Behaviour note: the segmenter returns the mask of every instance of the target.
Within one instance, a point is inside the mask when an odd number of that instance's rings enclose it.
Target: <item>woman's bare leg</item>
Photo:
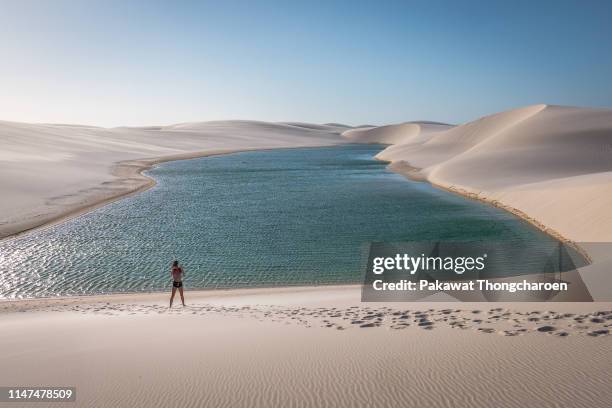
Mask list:
[[[175,296],[176,291],[176,287],[173,287],[172,290],[170,301],[170,309],[172,306],[173,300]]]
[[[185,307],[184,295],[183,291],[183,287],[179,287],[179,292],[181,299],[183,307],[184,305]]]

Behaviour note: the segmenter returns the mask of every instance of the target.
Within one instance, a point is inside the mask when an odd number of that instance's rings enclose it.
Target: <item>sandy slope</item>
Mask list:
[[[519,210],[565,237],[577,242],[612,241],[612,159],[612,110],[535,105],[493,115],[438,133],[418,142],[391,146],[376,157],[396,163],[406,163],[413,175],[420,175],[435,184],[478,195],[489,200],[494,200]],[[376,128],[368,130],[373,136],[380,129],[380,134],[385,135],[388,130]]]
[[[399,124],[395,124],[376,127],[364,127],[346,130],[342,134],[343,137],[353,142],[360,143],[376,143],[398,145],[413,143],[421,143],[425,141],[434,133],[449,129],[451,125],[434,122],[428,122],[422,121],[420,122],[407,122]]]
[[[574,241],[591,258],[593,264],[579,271],[594,299],[612,300],[612,279],[609,274],[612,267],[612,152],[612,110],[541,105],[534,105],[495,114],[458,126],[433,132],[419,132],[416,126],[401,125],[346,131],[343,136],[354,141],[369,143],[384,140],[393,144],[378,154],[376,158],[392,162],[390,168],[416,180],[427,180],[435,185],[472,198],[486,201],[516,214],[559,239]]]
[[[150,180],[140,176],[139,171],[159,161],[232,151],[267,148],[330,145],[344,142],[338,135],[347,128],[340,125],[312,125],[300,123],[285,124],[250,121],[216,121],[136,128],[117,128],[109,129],[87,126],[35,124],[0,122],[0,189],[2,196],[0,203],[0,238],[43,224],[63,216],[147,186]]]
[[[78,403],[66,407],[202,407],[286,407],[319,406],[422,407],[426,406],[513,407],[540,406],[605,407],[611,399],[612,337],[587,335],[608,325],[609,304],[546,304],[546,312],[526,313],[534,304],[436,304],[437,311],[430,311],[431,304],[361,304],[358,287],[267,289],[206,292],[187,292],[189,307],[167,310],[165,293],[4,303],[0,312],[0,384],[77,386]],[[556,326],[552,332],[537,331],[546,324]],[[28,407],[21,403],[11,406]],[[503,327],[513,330],[510,335]]]

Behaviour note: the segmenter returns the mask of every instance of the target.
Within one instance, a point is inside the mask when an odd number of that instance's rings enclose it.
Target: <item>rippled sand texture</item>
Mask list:
[[[541,406],[606,407],[611,397],[612,337],[602,332],[609,327],[610,305],[552,304],[532,314],[534,305],[497,305],[493,308],[475,304],[446,305],[412,304],[408,312],[405,305],[383,304],[359,305],[358,287],[336,287],[230,291],[213,293],[188,292],[188,306],[168,311],[161,295],[141,295],[9,303],[0,314],[1,331],[0,383],[77,385],[78,406],[119,407],[185,406],[270,407],[330,406],[415,407],[431,406],[510,407]],[[507,335],[506,328],[518,325],[524,330],[515,335]]]
[[[142,303],[123,303],[115,301],[94,301],[81,299],[74,301],[61,300],[44,302],[40,305],[22,306],[18,304],[0,304],[0,312],[26,312],[49,313],[70,312],[85,315],[119,316],[132,315],[196,315],[203,316],[218,315],[224,317],[252,318],[258,320],[312,327],[328,328],[338,330],[374,328],[384,328],[394,330],[401,330],[412,328],[427,330],[446,328],[475,331],[486,334],[494,333],[505,336],[519,336],[533,334],[550,334],[562,337],[573,336],[585,336],[596,337],[609,335],[612,324],[612,310],[595,310],[584,313],[561,312],[552,310],[521,311],[506,307],[464,309],[464,305],[458,304],[459,308],[428,308],[419,303],[410,303],[412,309],[382,306],[320,307],[287,307],[268,305],[231,306],[202,303],[191,304],[186,307],[180,306],[170,309],[165,305]]]

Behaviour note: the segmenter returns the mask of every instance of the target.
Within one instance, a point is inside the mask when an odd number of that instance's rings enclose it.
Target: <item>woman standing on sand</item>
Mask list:
[[[172,265],[171,270],[171,275],[173,280],[173,284],[171,296],[170,301],[170,309],[172,306],[173,301],[177,288],[178,288],[180,294],[182,305],[185,306],[182,280],[184,275],[184,270],[179,264],[177,260],[175,260]]]

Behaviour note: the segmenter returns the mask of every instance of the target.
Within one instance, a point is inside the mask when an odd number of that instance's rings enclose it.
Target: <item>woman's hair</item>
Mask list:
[[[172,266],[174,267],[178,267],[178,261],[177,260],[173,261],[173,262]]]

